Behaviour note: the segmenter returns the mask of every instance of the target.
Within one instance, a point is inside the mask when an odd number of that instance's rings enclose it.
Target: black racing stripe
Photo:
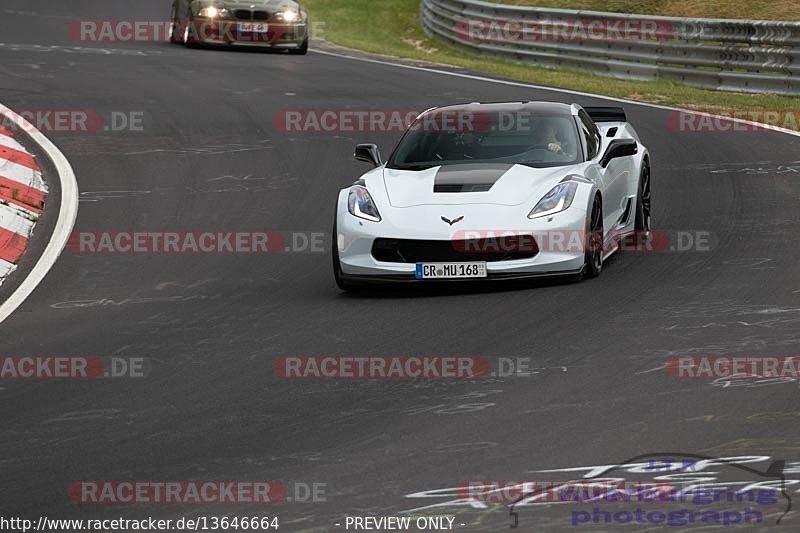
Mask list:
[[[487,192],[513,165],[511,164],[460,164],[456,165],[444,165],[438,170],[434,180],[434,193]]]

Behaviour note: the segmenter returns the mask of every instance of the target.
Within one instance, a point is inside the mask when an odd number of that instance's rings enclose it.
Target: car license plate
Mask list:
[[[485,262],[470,262],[468,263],[417,263],[416,268],[416,279],[449,279],[472,278],[487,278],[487,267]]]
[[[264,33],[268,32],[269,26],[267,23],[238,23],[237,27],[238,31],[242,32],[257,33]]]

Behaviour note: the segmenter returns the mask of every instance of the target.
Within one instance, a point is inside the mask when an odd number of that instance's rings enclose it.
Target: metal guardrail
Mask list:
[[[479,53],[540,66],[577,69],[617,78],[640,80],[669,80],[709,89],[793,95],[800,95],[800,22],[676,18],[504,5],[477,0],[421,0],[421,22],[427,34]]]

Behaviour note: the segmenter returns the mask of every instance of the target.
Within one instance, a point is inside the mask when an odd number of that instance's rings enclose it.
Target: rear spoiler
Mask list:
[[[627,117],[623,108],[619,107],[583,107],[592,120],[596,122],[627,122]]]

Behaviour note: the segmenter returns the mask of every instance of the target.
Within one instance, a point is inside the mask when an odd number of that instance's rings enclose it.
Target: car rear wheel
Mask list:
[[[649,162],[645,160],[641,171],[640,182],[636,205],[635,229],[637,233],[641,233],[648,234],[651,229],[651,195],[650,172]]]
[[[649,162],[645,160],[641,171],[637,197],[635,207],[635,214],[634,231],[628,234],[622,239],[620,249],[624,251],[640,251],[650,249],[652,237],[651,230],[651,198],[650,171]]]
[[[603,231],[602,202],[600,197],[596,196],[592,205],[587,221],[587,229],[585,249],[585,261],[583,271],[583,278],[593,278],[599,276],[602,270],[603,264]]]

